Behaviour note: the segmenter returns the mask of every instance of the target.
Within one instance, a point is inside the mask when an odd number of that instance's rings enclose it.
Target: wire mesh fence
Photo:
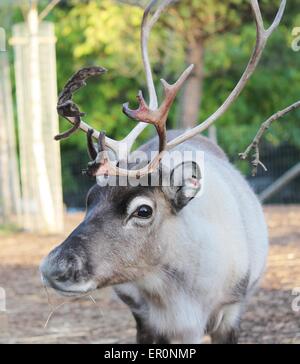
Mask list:
[[[300,150],[293,146],[287,143],[284,143],[275,149],[270,147],[264,150],[262,158],[268,168],[267,172],[260,170],[257,177],[253,178],[249,177],[249,183],[254,187],[255,192],[259,194],[264,203],[291,204],[300,203],[300,168],[298,168],[300,160]]]

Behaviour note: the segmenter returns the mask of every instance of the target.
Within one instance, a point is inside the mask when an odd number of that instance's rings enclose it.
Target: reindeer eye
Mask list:
[[[152,216],[153,212],[153,210],[150,206],[146,205],[143,205],[139,207],[134,214],[135,217],[144,218],[142,219],[150,218]]]

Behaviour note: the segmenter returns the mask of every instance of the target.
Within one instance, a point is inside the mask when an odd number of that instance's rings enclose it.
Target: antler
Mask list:
[[[79,129],[83,131],[88,134],[90,138],[93,137],[97,139],[99,138],[100,134],[99,132],[94,130],[87,124],[81,119],[85,114],[80,111],[78,106],[73,102],[72,98],[74,93],[86,85],[86,80],[91,77],[104,74],[107,70],[102,67],[87,67],[80,70],[72,76],[65,86],[63,90],[60,94],[58,99],[57,110],[59,115],[63,117],[71,123],[73,127],[67,131],[59,134],[55,136],[55,140],[60,140],[65,139],[69,137]],[[106,142],[109,147],[113,150],[117,150],[117,142],[112,139],[107,138]],[[91,150],[91,144],[89,144],[89,150]]]
[[[67,83],[59,96],[57,107],[58,114],[65,118],[67,120],[74,124],[72,128],[65,132],[59,134],[55,136],[55,140],[59,140],[64,139],[69,137],[80,128],[82,122],[81,117],[85,115],[85,113],[80,112],[79,107],[72,101],[73,94],[81,88],[86,85],[85,81],[89,78],[93,76],[100,75],[106,72],[106,69],[99,67],[91,67],[87,68],[83,68],[74,75],[71,78]]]
[[[102,175],[121,176],[139,178],[153,172],[157,168],[165,150],[167,145],[166,134],[166,124],[169,112],[170,109],[179,91],[195,66],[191,65],[183,73],[175,84],[171,85],[164,80],[161,80],[164,90],[165,98],[160,107],[155,110],[151,110],[144,99],[142,92],[141,90],[137,96],[139,103],[139,107],[136,111],[129,108],[129,103],[123,104],[123,112],[132,119],[149,124],[154,125],[159,136],[159,152],[155,158],[146,166],[139,170],[129,170],[116,167],[115,164],[110,161],[107,151],[105,149],[105,141],[101,143],[101,147],[98,147],[98,153],[94,162],[90,163],[88,170],[88,175],[98,176]],[[88,139],[89,153],[93,158],[95,155],[95,150],[91,138],[93,130],[88,131]]]
[[[149,94],[149,108],[152,110],[156,110],[158,107],[158,102],[157,95],[154,83],[148,49],[149,37],[152,29],[158,20],[162,13],[166,8],[173,0],[164,0],[151,17],[151,12],[158,2],[158,0],[152,0],[146,8],[144,12],[143,18],[141,26],[141,47],[143,63],[145,71],[148,92]],[[147,126],[144,122],[140,122],[124,139],[122,143],[126,143],[129,153],[132,148],[137,138],[143,131]]]
[[[119,176],[123,176],[131,178],[140,178],[155,171],[159,164],[162,158],[167,145],[166,134],[166,123],[170,109],[180,89],[189,76],[195,66],[191,64],[183,73],[175,84],[171,85],[164,80],[161,80],[164,90],[165,98],[160,107],[153,111],[147,104],[143,96],[142,91],[140,91],[137,97],[139,103],[139,107],[136,111],[129,108],[129,103],[123,104],[123,111],[129,118],[148,124],[154,125],[157,131],[159,138],[159,152],[157,155],[148,165],[141,169],[137,170],[129,170],[116,167],[114,163],[111,162],[106,151],[99,150],[99,154],[96,159],[98,161],[94,164],[99,166],[98,170],[93,169],[92,175],[97,176],[104,175]],[[102,159],[98,156],[101,155]]]
[[[256,69],[268,40],[272,34],[279,25],[283,16],[286,5],[286,0],[282,0],[276,16],[271,26],[267,29],[264,28],[264,24],[260,8],[257,0],[251,0],[251,6],[253,11],[256,24],[257,33],[256,44],[249,62],[241,78],[231,93],[219,109],[206,120],[196,127],[188,131],[171,141],[167,146],[168,150],[176,146],[191,138],[207,129],[218,119],[223,115],[239,96],[245,87],[248,81]]]
[[[160,5],[151,18],[149,16],[153,8],[157,4],[157,0],[152,0],[145,11],[142,24],[141,41],[142,51],[148,89],[150,100],[148,106],[143,96],[141,90],[138,96],[139,106],[138,110],[131,110],[128,103],[123,105],[123,111],[129,117],[140,122],[123,141],[119,142],[106,138],[104,134],[96,131],[89,131],[92,129],[80,119],[82,115],[74,103],[69,104],[70,96],[67,100],[67,103],[63,102],[59,110],[64,110],[63,116],[73,123],[74,127],[68,132],[62,135],[67,137],[79,128],[88,133],[90,154],[93,156],[97,155],[92,168],[91,174],[95,176],[102,175],[115,175],[138,178],[153,172],[158,166],[165,152],[184,142],[205,130],[209,127],[228,110],[244,89],[249,79],[254,72],[261,58],[264,49],[270,36],[279,25],[285,10],[286,0],[282,0],[276,16],[271,26],[267,29],[264,28],[264,24],[260,8],[257,0],[251,0],[251,6],[253,11],[256,24],[257,35],[255,47],[249,62],[241,78],[229,96],[216,112],[198,126],[184,133],[170,142],[166,142],[166,123],[169,111],[179,90],[192,71],[193,65],[188,68],[174,85],[169,85],[165,80],[161,80],[165,91],[165,98],[159,109],[156,95],[148,53],[148,43],[150,32],[165,7],[170,4],[173,0],[166,0]],[[111,162],[105,148],[107,147],[115,151],[119,159],[123,159],[128,156],[119,153],[118,147],[122,144],[127,146],[126,154],[130,151],[138,135],[143,131],[147,124],[151,124],[155,126],[159,137],[159,150],[155,158],[146,166],[139,170],[133,170],[121,169]],[[101,139],[102,148],[98,151],[93,150],[92,144],[92,137]],[[67,85],[67,90],[71,88],[72,83],[72,78]],[[75,86],[75,91],[79,88]],[[68,95],[73,95],[70,91]]]
[[[139,107],[137,110],[133,110],[129,109],[129,103],[123,104],[123,112],[129,117],[138,121],[154,125],[157,131],[159,138],[159,152],[161,153],[166,147],[166,122],[168,117],[169,111],[176,97],[176,96],[183,84],[189,76],[194,66],[192,65],[187,69],[186,69],[177,82],[173,85],[168,84],[165,80],[161,80],[164,89],[165,97],[164,101],[158,109],[152,110],[146,103],[143,96],[142,91],[140,91],[137,97],[139,103]]]
[[[84,113],[80,113],[78,106],[72,102],[72,94],[80,88],[85,85],[85,80],[90,77],[107,71],[101,67],[92,67],[90,68],[85,68],[77,72],[68,82],[59,96],[58,105],[58,113],[71,123],[73,126],[70,130],[55,137],[56,140],[60,140],[68,137],[73,134],[76,130],[80,129],[86,133],[92,130],[92,133],[90,132],[90,138],[98,139],[100,135],[99,131],[93,129],[81,119],[84,115]],[[152,74],[148,51],[148,43],[150,32],[164,10],[173,0],[164,0],[151,17],[150,16],[151,12],[158,1],[156,0],[152,0],[145,10],[141,27],[141,45],[143,61],[146,77],[149,96],[149,107],[153,110],[157,109],[158,105],[157,97]],[[105,137],[106,146],[114,152],[119,159],[126,159],[127,157],[126,153],[129,153],[137,138],[148,125],[144,123],[140,123],[121,141],[116,141],[107,137]],[[70,115],[69,109],[73,110],[72,116]],[[127,147],[125,148],[120,148],[120,145]]]
[[[283,117],[289,113],[295,110],[300,108],[300,101],[297,101],[283,110],[277,112],[270,117],[264,122],[262,124],[251,143],[244,152],[239,154],[239,155],[242,160],[246,160],[249,156],[251,152],[254,152],[253,156],[253,160],[251,161],[252,169],[252,176],[256,176],[259,164],[266,172],[267,169],[260,159],[260,148],[259,148],[261,140],[264,134],[271,126],[274,122]]]
[[[219,109],[206,120],[198,126],[184,133],[167,144],[164,139],[165,137],[163,133],[158,132],[160,141],[160,149],[158,155],[151,161],[149,165],[138,171],[140,175],[151,173],[159,164],[164,152],[173,148],[207,129],[218,119],[223,115],[239,96],[245,87],[248,81],[256,69],[264,50],[268,40],[272,34],[279,25],[283,16],[286,5],[286,0],[282,0],[279,9],[273,22],[269,28],[265,30],[261,11],[257,0],[251,0],[251,5],[255,19],[257,34],[256,43],[252,55],[246,68],[241,78],[231,93]],[[139,97],[140,103],[140,108],[133,114],[129,110],[128,116],[138,118],[145,112],[149,118],[146,106],[142,99],[140,93]],[[130,171],[126,174],[131,177],[132,171]],[[126,175],[123,170],[121,175]],[[191,72],[189,69],[185,72]],[[155,125],[157,129],[157,124],[155,124]],[[126,110],[126,105],[125,106],[125,112]],[[146,122],[150,122],[145,120],[144,120]]]

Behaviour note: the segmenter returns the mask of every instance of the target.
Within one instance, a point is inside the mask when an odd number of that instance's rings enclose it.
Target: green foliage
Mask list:
[[[195,35],[206,39],[216,34],[223,32],[224,30],[239,26],[246,8],[244,0],[225,0],[221,1],[217,0],[205,0],[201,1],[193,0],[182,0],[177,3],[174,10],[176,14],[176,25],[180,24],[183,33],[187,41],[191,40],[191,36]],[[240,13],[237,17],[237,8]]]

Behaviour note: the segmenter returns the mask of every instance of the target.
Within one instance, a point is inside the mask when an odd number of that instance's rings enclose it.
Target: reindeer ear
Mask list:
[[[183,162],[174,168],[171,173],[169,186],[164,186],[163,189],[164,193],[171,202],[176,211],[179,211],[187,205],[190,201],[196,197],[201,188],[201,173],[200,168],[197,163],[193,162]]]

